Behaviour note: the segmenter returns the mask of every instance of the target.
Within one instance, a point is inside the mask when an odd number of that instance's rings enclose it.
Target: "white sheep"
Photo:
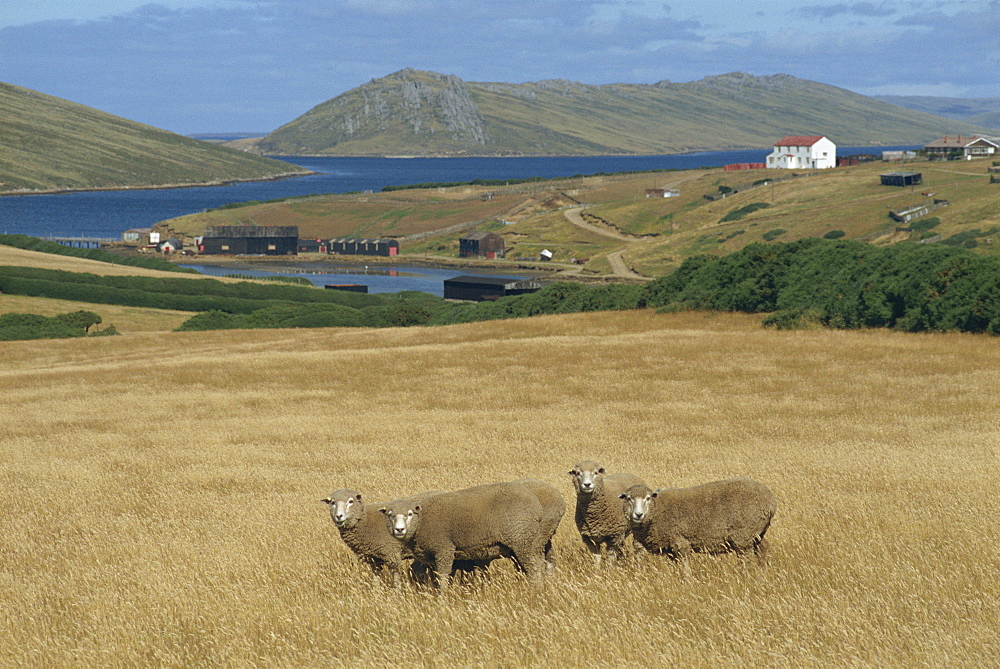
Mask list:
[[[352,489],[339,489],[321,501],[329,505],[330,515],[343,541],[355,554],[362,563],[368,565],[376,576],[381,577],[386,569],[390,570],[393,582],[398,585],[404,572],[404,551],[402,545],[392,537],[385,526],[384,517],[377,512],[379,505],[373,505],[371,512],[367,509],[360,492]],[[419,503],[429,498],[433,493],[425,493],[415,496],[415,502]]]
[[[565,513],[565,502],[562,495],[555,486],[537,479],[521,479],[513,482],[524,486],[537,497],[542,507],[541,530],[541,538],[544,542],[544,555],[549,567],[553,569],[556,565],[556,554],[552,539]]]
[[[406,561],[413,558],[413,554],[391,535],[385,523],[385,517],[377,511],[383,504],[366,505],[360,492],[352,489],[339,489],[321,501],[329,505],[330,515],[343,541],[358,558],[361,563],[369,566],[376,576],[382,578],[388,570],[392,583],[398,586],[407,572]],[[489,565],[489,560],[479,561],[456,561],[453,566],[454,571],[472,572],[483,570]],[[427,565],[414,561],[410,566],[409,574],[415,582],[427,581]],[[421,504],[442,491],[429,491],[404,498],[399,502]]]
[[[776,501],[772,492],[764,485],[751,479],[744,477],[708,483],[688,488],[667,488],[654,491],[644,485],[633,486],[621,495],[634,537],[648,552],[666,554],[681,561],[694,552],[715,554],[733,552],[743,555],[752,551],[761,562],[768,552],[765,536],[776,510]],[[685,573],[689,569],[684,561]]]
[[[642,479],[635,475],[627,473],[608,474],[603,466],[589,460],[578,463],[568,474],[573,477],[576,491],[575,521],[583,542],[597,560],[601,559],[602,549],[606,549],[609,555],[622,558],[627,537],[630,531],[630,525],[625,515],[619,495],[631,486],[644,484]]]
[[[541,575],[545,564],[541,529],[542,507],[537,497],[523,485],[509,482],[484,485],[434,496],[421,504],[403,500],[385,505],[381,510],[390,533],[412,552],[415,560],[432,565],[441,590],[448,589],[454,560],[491,560],[507,556],[533,580]]]

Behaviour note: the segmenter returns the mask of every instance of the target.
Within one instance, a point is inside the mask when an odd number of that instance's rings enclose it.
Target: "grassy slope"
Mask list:
[[[0,83],[0,191],[99,188],[205,183],[227,180],[257,179],[297,171],[285,163],[217,146],[137,123],[88,107],[12,85]]]
[[[868,98],[835,87],[781,75],[757,77],[736,73],[685,83],[592,86],[562,80],[520,84],[463,82],[434,73],[407,70],[376,80],[327,101],[267,136],[260,145],[266,153],[331,155],[524,154],[554,155],[671,153],[695,150],[769,146],[779,137],[790,134],[825,134],[841,145],[922,144],[947,133],[983,131],[970,123],[948,120]],[[481,127],[487,138],[484,143],[470,140],[469,127]],[[448,126],[447,119],[460,117],[462,122]]]
[[[555,252],[557,261],[587,257],[586,271],[607,273],[606,254],[624,248],[626,261],[641,273],[659,276],[693,253],[729,253],[778,228],[787,231],[777,239],[787,241],[842,230],[848,238],[863,238],[885,243],[906,239],[909,235],[889,236],[897,224],[888,217],[888,211],[926,200],[921,192],[933,192],[936,198],[949,200],[951,205],[932,214],[942,221],[933,231],[948,236],[968,230],[987,230],[1000,225],[1000,214],[995,205],[1000,186],[988,182],[986,170],[991,161],[915,163],[902,165],[877,162],[859,166],[814,172],[798,171],[805,176],[742,192],[711,204],[702,197],[724,185],[741,189],[757,180],[787,177],[789,172],[774,170],[725,173],[719,169],[578,178],[503,187],[455,187],[357,195],[334,195],[197,214],[166,222],[173,234],[199,235],[206,225],[245,223],[298,225],[306,237],[401,235],[402,254],[429,253],[451,258],[457,256],[457,239],[468,230],[494,229],[506,238],[509,258],[534,257],[545,247]],[[586,210],[629,234],[648,237],[625,242],[570,225],[561,209],[574,201],[586,203]],[[924,185],[917,189],[881,187],[879,173],[900,169],[923,172]],[[759,202],[771,205],[736,222],[720,222],[731,211]],[[675,198],[644,198],[645,188],[677,187],[682,194]],[[996,253],[1000,247],[982,240],[979,252]],[[515,225],[498,225],[497,219],[515,220]],[[481,198],[486,191],[496,194],[492,201]],[[405,238],[416,233],[428,233],[423,239]]]
[[[829,331],[765,332],[751,316],[636,313],[547,317],[432,329],[215,332],[0,344],[5,411],[0,427],[0,504],[4,509],[0,603],[0,663],[10,666],[294,666],[561,665],[585,652],[590,665],[806,666],[996,666],[1000,661],[994,623],[1000,616],[1000,564],[996,548],[999,365],[992,338],[972,336]],[[491,567],[492,578],[443,596],[379,587],[340,542],[320,497],[341,486],[359,487],[370,499],[532,476],[551,482],[572,500],[566,470],[585,457],[641,475],[653,486],[685,486],[742,474],[770,485],[778,497],[768,566],[742,565],[731,557],[694,557],[689,579],[662,557],[597,568],[584,549],[568,512],[554,538],[561,564],[542,588],[531,588],[503,561]],[[494,407],[489,428],[483,429],[483,407]]]

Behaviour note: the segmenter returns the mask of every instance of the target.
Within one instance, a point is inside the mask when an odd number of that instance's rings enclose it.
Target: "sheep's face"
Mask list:
[[[633,524],[641,524],[647,520],[654,506],[657,493],[649,490],[643,486],[635,486],[619,496],[623,501],[624,513]]]
[[[601,478],[605,473],[605,469],[592,461],[585,461],[578,464],[574,469],[567,472],[574,480],[574,484],[578,493],[588,495],[593,493],[597,488]]]
[[[419,522],[419,515],[422,508],[418,505],[413,506],[403,505],[393,506],[385,507],[379,510],[386,516],[387,526],[391,535],[400,541],[404,541],[410,538],[414,533]]]
[[[331,517],[335,525],[339,528],[349,528],[356,524],[361,515],[363,508],[361,494],[356,491],[343,489],[335,492],[321,501],[329,505]]]

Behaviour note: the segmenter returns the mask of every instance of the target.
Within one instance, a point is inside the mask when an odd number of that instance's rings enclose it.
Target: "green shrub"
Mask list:
[[[81,337],[87,335],[89,328],[93,325],[101,322],[101,317],[91,312],[83,311],[70,313],[50,317],[34,314],[11,313],[0,315],[0,340],[4,341],[38,339]],[[109,333],[101,332],[103,334],[117,334],[117,331]]]
[[[720,223],[733,221],[741,219],[750,214],[756,211],[770,207],[770,204],[761,202],[752,203],[728,213],[720,221]]]
[[[782,235],[786,233],[787,231],[778,227],[777,229],[773,229],[763,233],[762,237],[765,241],[769,242]]]
[[[910,231],[925,232],[935,227],[940,224],[940,219],[937,217],[928,217],[911,222],[909,226]]]
[[[838,239],[844,237],[846,233],[841,230],[831,230],[823,235],[823,239],[831,239],[829,240]]]

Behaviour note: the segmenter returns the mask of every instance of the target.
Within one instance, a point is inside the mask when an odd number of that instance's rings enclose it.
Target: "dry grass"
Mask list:
[[[322,330],[141,334],[89,340],[0,343],[3,420],[0,427],[2,529],[0,545],[0,665],[9,666],[338,666],[755,665],[778,666],[997,666],[1000,588],[998,464],[1000,363],[994,338],[958,335],[909,335],[880,332],[765,332],[752,317],[619,313],[565,316],[440,328],[372,331]],[[555,537],[563,563],[542,587],[533,587],[501,564],[490,579],[440,595],[377,586],[342,546],[320,497],[347,484],[378,498],[430,488],[451,488],[530,475],[551,481],[571,495],[567,469],[585,457],[644,476],[652,485],[686,485],[745,473],[768,484],[779,497],[770,564],[762,568],[726,558],[695,557],[690,581],[666,560],[593,567],[568,517]]]

